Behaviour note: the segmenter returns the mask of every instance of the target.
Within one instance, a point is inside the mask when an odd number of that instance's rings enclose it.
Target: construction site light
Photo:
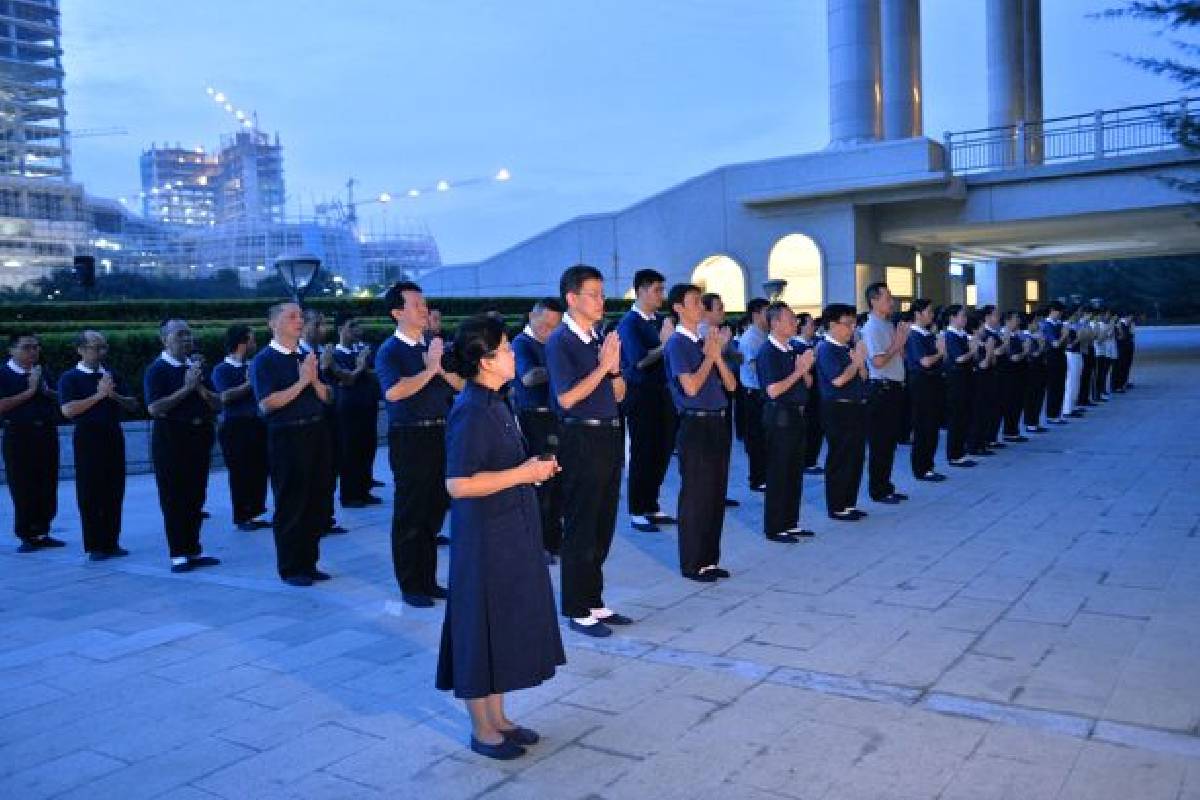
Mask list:
[[[227,100],[224,94],[218,91],[213,97],[214,101],[218,103],[223,103]]]
[[[501,168],[495,176],[494,180],[502,182],[510,180],[512,176],[510,172],[507,168]]]
[[[419,197],[421,193],[419,189],[410,189],[407,193],[408,197],[414,198]]]
[[[378,202],[383,203],[387,203],[391,202],[393,198],[391,194],[387,192],[383,192],[377,197]]]
[[[449,182],[445,180],[439,180],[436,186],[437,191],[442,192],[449,191],[451,187]]]

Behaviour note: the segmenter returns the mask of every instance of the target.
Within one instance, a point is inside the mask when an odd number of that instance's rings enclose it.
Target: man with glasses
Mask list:
[[[828,332],[817,348],[816,365],[822,403],[822,419],[828,443],[825,468],[825,490],[828,515],[832,519],[842,521],[857,521],[867,515],[855,507],[861,480],[865,451],[865,381],[867,377],[865,346],[853,344],[856,325],[855,307],[845,304],[830,304],[823,313]]]
[[[867,434],[869,443],[868,486],[869,496],[876,502],[893,505],[909,498],[897,490],[891,478],[895,452],[904,424],[905,401],[904,396],[906,373],[904,361],[904,350],[911,326],[904,321],[895,326],[890,318],[894,310],[894,300],[886,283],[876,282],[867,287],[865,295],[870,308],[870,314],[863,328],[862,339],[869,357],[866,363],[869,375],[866,408]]]
[[[153,420],[151,435],[151,453],[173,573],[184,573],[199,567],[218,565],[220,560],[203,553],[200,537],[202,514],[215,435],[213,425],[214,411],[220,407],[220,399],[204,377],[201,357],[193,354],[194,340],[191,329],[183,319],[170,319],[159,328],[164,348],[158,358],[148,366],[144,374],[144,392],[148,411]]]
[[[559,459],[562,468],[564,515],[564,535],[561,554],[561,613],[569,619],[569,629],[597,638],[611,635],[611,626],[630,624],[632,620],[608,608],[603,601],[603,567],[614,535],[624,454],[624,438],[618,407],[627,389],[620,371],[621,339],[615,331],[601,339],[597,327],[604,317],[603,275],[597,268],[582,264],[567,268],[560,280],[560,293],[568,308],[564,322],[546,341],[546,357],[552,401],[561,418],[563,433]]]
[[[91,560],[100,561],[129,554],[119,545],[126,478],[125,444],[120,422],[122,413],[133,413],[139,409],[139,402],[127,393],[122,379],[108,370],[103,363],[108,351],[106,340],[99,332],[88,330],[80,333],[76,341],[80,362],[60,377],[58,391],[62,415],[74,423],[73,441],[76,493],[81,520],[83,545]]]
[[[52,390],[40,362],[40,342],[32,332],[17,332],[10,335],[9,360],[0,370],[0,423],[3,427],[3,460],[14,511],[14,532],[21,542],[17,551],[26,553],[49,547],[60,547],[65,544],[49,535],[50,526],[56,514],[59,459],[59,449],[56,425],[57,392]]]

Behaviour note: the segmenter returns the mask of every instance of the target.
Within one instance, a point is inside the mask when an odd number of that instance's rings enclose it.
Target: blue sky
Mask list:
[[[124,127],[130,135],[76,140],[73,168],[90,193],[106,196],[137,195],[137,155],[153,142],[214,146],[233,121],[204,94],[206,85],[219,89],[282,137],[290,213],[311,213],[312,203],[334,196],[350,175],[360,180],[360,196],[511,170],[515,180],[391,203],[386,212],[390,230],[414,217],[434,232],[447,263],[479,259],[577,214],[613,210],[721,164],[816,150],[826,145],[828,114],[825,0],[347,0],[206,0],[199,2],[61,0],[69,122],[73,128]],[[1120,0],[1043,0],[1044,98],[1048,117],[1176,98],[1178,87],[1121,62],[1118,53],[1163,54],[1167,44],[1143,23],[1088,20],[1087,15]],[[985,0],[922,0],[925,131],[928,136],[986,125]],[[385,223],[380,206],[367,206],[362,214],[378,233]]]

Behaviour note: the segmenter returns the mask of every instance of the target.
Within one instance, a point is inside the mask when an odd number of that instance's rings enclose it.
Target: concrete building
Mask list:
[[[163,147],[154,144],[139,157],[141,186],[142,213],[146,218],[171,225],[210,225],[216,218],[217,193],[220,165],[217,155],[205,152],[204,148]]]
[[[788,281],[782,299],[809,311],[833,301],[864,303],[862,291],[870,281],[886,279],[902,301],[919,295],[940,302],[968,300],[1018,308],[1045,300],[1044,267],[1052,262],[1200,252],[1200,229],[1191,222],[1191,198],[1161,179],[1194,175],[1200,154],[1179,148],[1161,113],[1182,110],[1200,122],[1200,108],[1177,100],[1159,105],[1044,119],[1042,104],[1040,0],[986,0],[989,128],[948,134],[939,142],[923,136],[919,0],[827,0],[830,74],[830,144],[819,152],[717,168],[622,210],[575,218],[476,264],[445,267],[423,279],[430,294],[488,296],[553,294],[563,268],[583,261],[603,270],[614,294],[625,293],[637,268],[655,267],[673,281],[692,281],[724,295],[728,308],[738,309],[771,278]]]
[[[70,181],[70,153],[66,117],[58,4],[57,0],[0,0],[0,285],[18,285],[51,269],[69,265],[85,238],[82,188]]]

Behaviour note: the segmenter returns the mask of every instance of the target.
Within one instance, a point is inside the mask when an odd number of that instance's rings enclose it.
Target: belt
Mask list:
[[[186,419],[164,418],[156,418],[153,422],[158,422],[189,426],[190,427],[200,427],[211,422],[208,418],[200,417],[194,417]]]
[[[863,399],[854,399],[834,398],[829,401],[831,402],[841,404],[865,404],[867,400]]]
[[[746,394],[751,396],[763,394],[762,390],[758,388],[748,387],[744,387]]]
[[[44,420],[33,420],[29,421],[22,421],[18,422],[10,421],[6,422],[2,427],[6,427],[12,429],[37,428],[42,428],[52,424]]]
[[[446,425],[446,419],[443,417],[429,418],[400,423],[395,423],[389,426],[391,429],[402,428],[426,428],[441,427]]]
[[[806,406],[803,404],[786,402],[772,400],[774,401],[768,401],[765,405],[766,410],[769,411],[780,409],[785,409],[791,412],[801,415],[805,414]]]
[[[726,416],[726,409],[713,410],[693,409],[684,409],[681,413],[682,416],[700,418],[722,418]]]
[[[522,409],[519,413],[538,413],[545,414],[552,413],[552,409],[548,407],[537,407],[533,408]]]
[[[595,418],[585,418],[565,417],[561,420],[564,425],[573,426],[598,427],[609,427],[616,428],[620,427],[620,418],[614,418],[599,419]]]
[[[870,378],[867,383],[878,385],[882,385],[886,386],[889,385],[902,386],[904,382],[891,379],[881,378]]]
[[[285,428],[300,427],[324,422],[324,415],[315,415],[313,416],[298,419],[274,422],[268,421],[269,428]]]

